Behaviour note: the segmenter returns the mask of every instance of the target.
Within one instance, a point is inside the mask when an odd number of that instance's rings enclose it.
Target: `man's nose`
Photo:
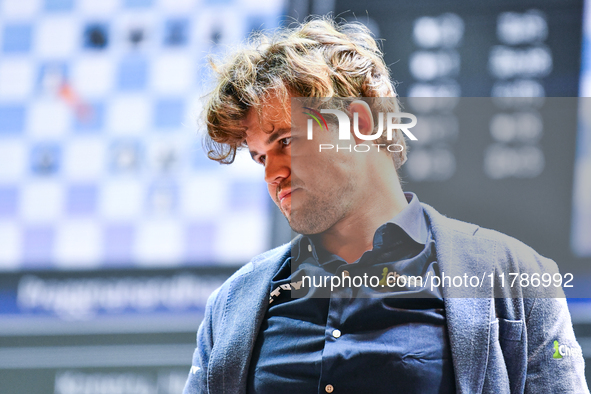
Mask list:
[[[287,155],[269,155],[266,157],[265,168],[265,181],[269,184],[278,184],[284,179],[288,178],[291,173],[291,158]]]

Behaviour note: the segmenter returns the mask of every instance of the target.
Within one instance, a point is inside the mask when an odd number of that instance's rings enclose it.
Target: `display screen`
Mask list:
[[[401,169],[403,187],[448,216],[497,230],[517,238],[558,263],[561,268],[587,270],[579,259],[591,256],[591,192],[589,110],[584,108],[585,99],[576,100],[578,96],[588,96],[588,33],[583,34],[583,0],[472,3],[467,1],[430,1],[398,3],[376,2],[361,4],[346,0],[337,0],[334,13],[367,25],[380,41],[398,93],[403,99],[410,98],[405,109],[426,114],[425,109],[413,107],[411,97],[462,97],[465,103],[474,98],[471,120],[452,111],[433,110],[428,121],[421,126],[425,131],[420,143],[410,148],[408,161]],[[480,97],[492,97],[485,106],[477,104]]]
[[[575,166],[573,197],[572,235],[571,242],[573,252],[580,257],[591,257],[591,116],[591,102],[582,100],[578,113],[579,122]],[[591,97],[591,4],[586,2],[584,11],[582,56],[581,67],[580,90],[581,97]]]
[[[132,0],[112,1],[14,1],[0,1],[0,270],[94,269],[130,267],[159,268],[203,264],[241,264],[269,247],[270,214],[262,170],[240,154],[234,167],[222,166],[207,159],[201,145],[202,126],[197,121],[212,80],[207,55],[220,56],[228,46],[243,42],[253,30],[271,29],[281,24],[282,1],[268,1],[262,8],[255,2],[243,1],[220,4],[213,2]]]

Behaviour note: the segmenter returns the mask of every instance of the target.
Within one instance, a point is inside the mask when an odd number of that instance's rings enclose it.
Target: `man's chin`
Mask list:
[[[289,197],[290,201],[286,204],[278,204],[280,210],[287,220],[293,231],[300,234],[309,235],[322,233],[331,227],[330,219],[326,217],[326,210],[320,209],[315,203],[313,199],[309,199],[303,200],[302,197],[295,200],[291,197]]]
[[[321,233],[327,230],[330,226],[325,224],[318,220],[318,216],[311,214],[307,212],[303,214],[297,211],[293,211],[288,215],[284,214],[292,230],[297,233],[305,235],[312,235]]]

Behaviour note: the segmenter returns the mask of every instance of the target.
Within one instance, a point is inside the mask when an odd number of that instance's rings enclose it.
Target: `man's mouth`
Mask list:
[[[287,188],[289,189],[282,190],[278,195],[278,199],[280,203],[286,198],[286,197],[291,196],[292,190],[291,188]]]

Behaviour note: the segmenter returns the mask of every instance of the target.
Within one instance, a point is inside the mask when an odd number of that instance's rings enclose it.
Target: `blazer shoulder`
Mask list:
[[[474,224],[451,218],[445,216],[426,204],[422,204],[435,233],[442,234],[447,241],[448,237],[452,239],[462,238],[463,241],[469,241],[470,239],[474,242],[483,241],[487,241],[496,248],[498,252],[510,254],[516,254],[523,258],[545,259],[531,247],[513,237],[495,230],[482,227]]]
[[[241,267],[235,272],[217,289],[210,295],[210,302],[217,304],[221,298],[225,298],[232,284],[245,275],[254,271],[260,272],[264,277],[268,276],[268,271],[273,269],[275,266],[279,269],[279,264],[288,256],[291,250],[291,244],[287,243],[258,255],[253,258],[246,264]],[[260,278],[260,275],[254,275],[253,278]]]
[[[537,262],[538,264],[545,265],[549,264],[555,266],[556,264],[552,260],[541,255],[530,246],[519,240],[511,236],[495,230],[480,227],[474,234],[477,238],[480,238],[494,241],[496,243],[497,253],[501,256],[509,257],[518,261],[526,261]]]
[[[541,255],[529,246],[513,237],[495,230],[481,227],[477,225],[446,217],[427,204],[422,205],[428,217],[436,239],[440,241],[442,247],[448,247],[453,244],[462,246],[477,245],[481,253],[496,257],[504,270],[508,269],[512,272],[557,272],[557,267],[555,262]]]
[[[442,214],[428,204],[422,203],[423,209],[426,214],[433,231],[437,233],[441,232],[448,234],[452,232],[458,235],[473,236],[480,227],[477,225],[448,217]]]

